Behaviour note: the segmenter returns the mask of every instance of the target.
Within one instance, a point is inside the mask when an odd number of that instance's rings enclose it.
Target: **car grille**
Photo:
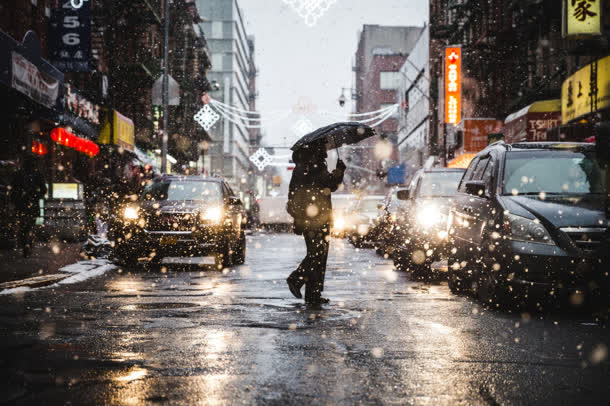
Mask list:
[[[567,227],[565,228],[561,228],[561,231],[565,232],[579,248],[586,252],[593,252],[601,248],[602,243],[607,237],[607,228],[587,227],[589,228],[581,227]]]
[[[196,225],[196,215],[192,213],[161,213],[157,215],[152,214],[148,216],[147,220],[146,229],[149,231],[193,231],[193,229]]]

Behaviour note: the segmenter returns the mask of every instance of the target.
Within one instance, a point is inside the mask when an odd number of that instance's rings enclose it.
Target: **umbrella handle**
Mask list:
[[[336,148],[338,160],[340,160],[341,159],[339,151],[340,147],[339,146]],[[335,145],[337,145],[335,135],[334,137],[334,133],[333,136],[332,136],[335,143]]]

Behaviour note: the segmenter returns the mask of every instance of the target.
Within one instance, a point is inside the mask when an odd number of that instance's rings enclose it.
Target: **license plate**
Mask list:
[[[177,244],[177,238],[175,237],[161,237],[160,242],[163,245],[173,245]]]
[[[215,257],[211,256],[207,256],[205,257],[167,257],[162,260],[162,264],[176,264],[197,265],[215,265]]]

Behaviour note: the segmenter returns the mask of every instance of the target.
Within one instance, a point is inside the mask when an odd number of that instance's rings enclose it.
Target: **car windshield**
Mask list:
[[[158,182],[147,186],[141,195],[139,200],[179,201],[215,201],[221,199],[221,190],[220,183],[214,182],[177,181],[176,181],[171,181],[167,182]]]
[[[543,192],[547,194],[596,194],[605,192],[603,174],[595,158],[595,154],[591,152],[573,151],[562,151],[551,150],[547,151],[513,151],[507,153],[504,174],[504,193],[513,195],[526,194],[539,194]]]
[[[435,172],[427,173],[423,176],[417,197],[448,197],[456,194],[458,185],[464,172],[452,171],[450,172]]]
[[[363,200],[361,203],[359,210],[363,212],[370,212],[377,211],[378,209],[377,205],[382,204],[382,200],[381,199],[377,200],[372,199],[370,200]]]

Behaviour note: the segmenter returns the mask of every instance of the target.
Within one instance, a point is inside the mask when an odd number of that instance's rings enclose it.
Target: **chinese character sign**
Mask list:
[[[601,35],[601,4],[602,0],[564,0],[564,5],[563,9],[564,13],[563,36],[569,38],[576,39],[591,36],[597,36]]]
[[[89,1],[72,2],[65,0],[51,2],[52,6],[49,31],[50,57],[52,63],[59,69],[64,72],[89,72],[90,42],[90,5]],[[73,7],[75,2],[78,7]]]
[[[447,47],[445,50],[445,123],[457,125],[461,119],[461,47]]]

